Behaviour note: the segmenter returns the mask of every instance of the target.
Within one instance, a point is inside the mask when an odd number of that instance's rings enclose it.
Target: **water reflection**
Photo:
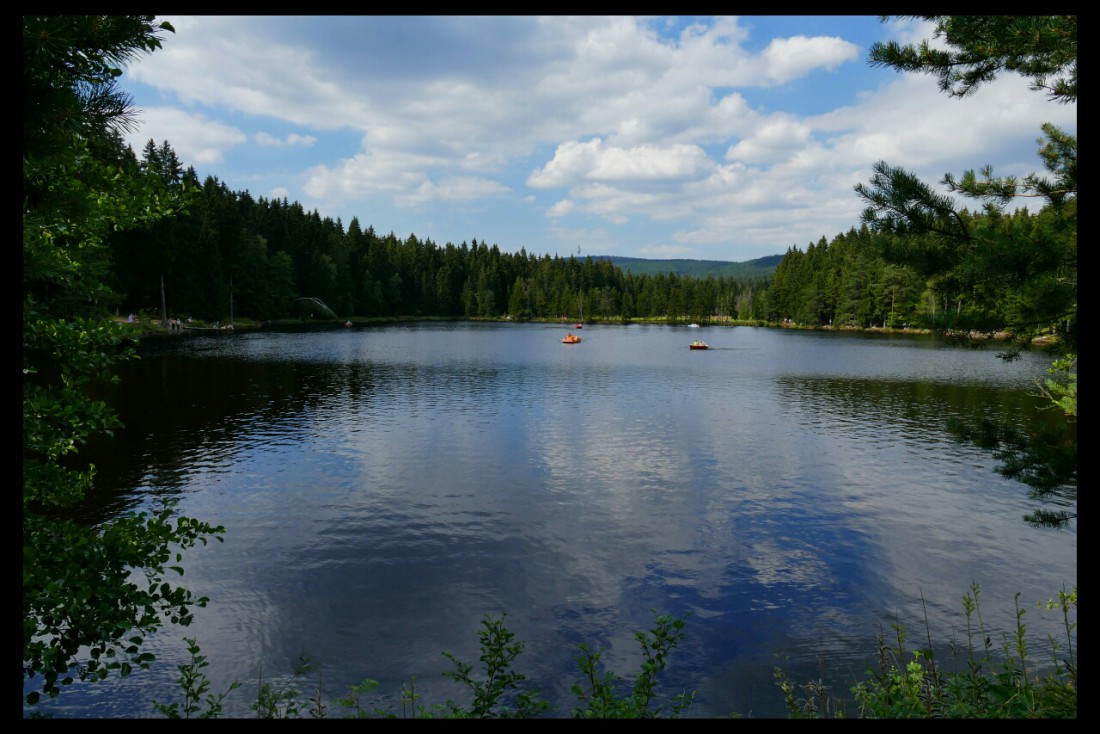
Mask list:
[[[840,670],[866,667],[879,624],[931,614],[935,633],[951,633],[961,611],[959,600],[973,579],[982,581],[988,619],[1010,624],[1014,593],[1033,601],[1076,581],[1076,532],[1035,530],[1019,520],[1031,504],[1020,485],[995,476],[988,456],[952,441],[942,426],[946,417],[986,415],[1025,424],[1035,403],[1026,393],[1046,364],[1039,354],[1005,366],[988,354],[945,348],[926,338],[880,339],[748,329],[707,330],[711,351],[691,352],[683,328],[593,326],[582,344],[563,348],[557,326],[477,324],[249,334],[164,341],[146,347],[143,360],[127,369],[113,399],[127,426],[117,439],[88,448],[100,471],[102,492],[88,510],[91,520],[172,495],[185,513],[228,527],[227,541],[188,558],[188,584],[214,600],[189,630],[210,658],[212,678],[246,682],[289,670],[302,651],[324,664],[326,687],[335,695],[368,676],[394,697],[411,675],[429,702],[460,694],[438,674],[449,667],[442,650],[475,662],[482,615],[508,612],[509,627],[529,645],[518,666],[567,712],[580,642],[605,650],[604,663],[626,675],[641,662],[633,631],[651,627],[651,610],[690,616],[684,646],[673,656],[671,690],[698,690],[693,715],[784,715],[771,672],[781,653],[791,669],[816,676],[821,655]],[[68,714],[149,715],[148,699],[170,699],[182,633],[172,631],[153,642],[166,665],[141,677],[138,696],[113,683],[64,697]],[[226,709],[237,716],[249,714],[243,695]]]

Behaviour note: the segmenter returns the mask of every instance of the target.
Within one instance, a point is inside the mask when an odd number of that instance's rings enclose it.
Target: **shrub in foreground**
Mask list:
[[[975,583],[963,597],[966,622],[966,641],[950,645],[956,669],[945,670],[934,653],[927,617],[925,621],[927,647],[908,650],[906,629],[900,622],[892,625],[892,640],[880,631],[876,666],[849,688],[851,699],[838,696],[821,680],[796,684],[784,670],[775,669],[775,679],[790,718],[1077,718],[1076,587],[1045,603],[1048,609],[1061,610],[1065,640],[1049,637],[1050,660],[1037,664],[1033,659],[1017,594],[1015,626],[1002,642],[1000,656],[995,656],[992,638],[980,613],[980,587]],[[415,678],[402,685],[399,713],[369,704],[367,699],[378,690],[378,681],[367,679],[336,700],[342,718],[536,718],[554,715],[549,705],[512,666],[525,647],[505,625],[505,614],[485,617],[479,634],[481,671],[448,652],[442,653],[455,667],[444,675],[468,688],[471,701],[426,705],[415,691]],[[644,658],[631,683],[599,666],[602,652],[581,644],[577,662],[583,679],[571,687],[577,703],[568,715],[574,718],[673,718],[687,716],[695,694],[687,691],[662,702],[658,696],[658,677],[665,671],[670,655],[684,638],[684,620],[656,614],[654,628],[634,634]],[[308,698],[297,685],[301,677],[318,669],[305,658],[288,681],[280,685],[262,682],[251,708],[259,718],[327,718],[329,713],[319,683]],[[193,640],[188,640],[192,661],[179,666],[183,703],[155,704],[156,711],[170,718],[215,718],[222,714],[222,702],[239,684],[234,682],[226,692],[214,695],[202,670],[208,665]]]

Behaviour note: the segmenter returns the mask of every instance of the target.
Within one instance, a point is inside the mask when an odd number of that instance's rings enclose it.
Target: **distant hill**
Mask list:
[[[703,277],[712,276],[725,276],[745,281],[751,281],[773,276],[779,262],[783,259],[784,255],[774,255],[743,262],[735,262],[683,259],[651,259],[615,256],[592,256],[592,260],[609,260],[624,272],[637,275],[654,275],[671,273],[681,276]]]

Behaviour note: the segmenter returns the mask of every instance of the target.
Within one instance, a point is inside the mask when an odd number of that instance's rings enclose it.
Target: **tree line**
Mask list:
[[[824,237],[804,249],[790,248],[777,267],[768,288],[765,318],[769,321],[786,320],[818,326],[902,328],[906,326],[932,330],[991,333],[1007,330],[1024,341],[1043,334],[1076,340],[1076,240],[1075,205],[1072,220],[1066,210],[1049,204],[1036,214],[1023,208],[1007,214],[996,209],[974,213],[964,208],[954,215],[959,228],[956,239],[946,242],[930,232],[913,235],[874,231],[867,223],[827,241]]]
[[[234,190],[211,175],[201,182],[193,167],[183,168],[169,142],[149,140],[140,158],[128,146],[116,151],[111,160],[156,189],[183,202],[179,214],[109,237],[108,281],[123,309],[167,317],[160,312],[224,322],[234,314],[258,320],[321,317],[315,298],[332,309],[324,316],[556,319],[782,322],[816,326],[912,328],[991,332],[1010,329],[1022,338],[1054,332],[1069,336],[1076,324],[1076,199],[1048,203],[1034,214],[1025,208],[1006,213],[995,207],[938,211],[918,228],[876,221],[872,213],[858,228],[786,250],[772,276],[747,279],[724,275],[632,274],[612,265],[611,259],[508,252],[482,241],[440,244],[415,236],[381,235],[355,218],[346,225],[284,199],[269,199]],[[887,186],[886,175],[905,175],[882,168],[871,185]],[[1064,133],[1050,129],[1047,149]],[[868,188],[860,191],[871,202],[875,194]]]
[[[109,241],[109,283],[117,292],[118,308],[161,316],[161,287],[166,295],[165,308],[174,315],[225,321],[233,312],[262,321],[318,315],[311,299],[320,299],[337,317],[418,317],[545,319],[585,317],[595,319],[748,320],[765,318],[766,277],[745,280],[729,276],[635,275],[623,272],[607,259],[504,251],[484,241],[439,244],[412,234],[403,239],[392,233],[382,235],[354,218],[347,224],[305,209],[297,202],[253,196],[247,191],[235,191],[211,175],[200,181],[193,167],[183,168],[169,142],[148,141],[140,158],[129,148],[117,151],[113,159],[133,176],[147,179],[149,185],[183,202],[179,215],[112,235]]]

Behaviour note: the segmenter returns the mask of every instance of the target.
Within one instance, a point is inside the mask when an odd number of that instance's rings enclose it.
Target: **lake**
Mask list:
[[[110,398],[127,428],[86,450],[99,468],[99,490],[86,509],[89,522],[175,498],[181,513],[227,528],[225,541],[186,553],[184,585],[212,601],[189,628],[171,628],[149,639],[158,664],[122,680],[76,686],[39,709],[59,717],[153,717],[152,701],[180,701],[176,665],[187,660],[183,636],[198,639],[215,692],[242,683],[224,702],[227,716],[247,716],[259,681],[283,681],[303,654],[320,666],[324,694],[339,697],[366,677],[381,683],[370,703],[400,714],[401,685],[413,681],[423,704],[470,701],[442,672],[454,669],[444,650],[475,666],[484,616],[506,614],[506,626],[527,646],[514,665],[565,716],[571,712],[580,643],[604,651],[601,663],[631,681],[642,660],[635,632],[652,628],[655,612],[685,618],[685,639],[669,660],[663,693],[696,692],[689,716],[786,717],[772,670],[779,665],[800,682],[823,675],[840,695],[872,665],[877,633],[900,619],[922,645],[925,613],[937,642],[965,636],[962,595],[979,582],[983,617],[997,642],[1013,625],[1017,592],[1037,659],[1050,657],[1040,642],[1061,631],[1061,617],[1034,606],[1077,583],[1077,522],[1058,530],[1030,527],[1021,516],[1056,503],[1029,499],[1026,486],[995,474],[993,457],[952,439],[943,425],[949,417],[989,417],[1024,426],[1036,417],[1035,380],[1044,376],[1051,356],[1036,350],[1006,364],[989,349],[956,348],[933,336],[831,333],[757,328],[585,325],[580,344],[561,344],[570,324],[426,323],[363,327],[322,327],[160,338],[146,343]],[[319,681],[314,673],[301,683],[307,692]],[[711,349],[688,350],[701,337]]]

